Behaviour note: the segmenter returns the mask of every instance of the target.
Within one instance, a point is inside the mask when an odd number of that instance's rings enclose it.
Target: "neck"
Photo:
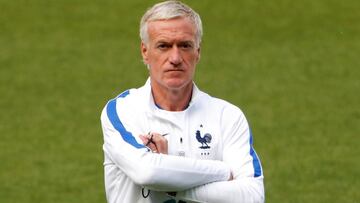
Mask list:
[[[160,88],[155,85],[151,85],[152,93],[154,100],[155,104],[162,108],[163,109],[169,111],[181,111],[185,110],[188,106],[191,99],[193,86],[193,83],[190,83],[184,87],[180,89],[174,89]]]

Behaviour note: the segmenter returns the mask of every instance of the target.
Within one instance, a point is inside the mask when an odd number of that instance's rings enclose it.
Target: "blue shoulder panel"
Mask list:
[[[114,99],[110,100],[107,105],[107,114],[110,121],[115,129],[119,132],[122,137],[124,141],[137,148],[145,148],[145,146],[143,145],[138,143],[132,133],[126,130],[119,117],[116,110],[116,99],[120,97],[124,98],[125,97],[129,94],[129,90],[127,90]]]
[[[258,177],[262,175],[262,171],[260,161],[253,147],[253,138],[251,130],[250,131],[250,155],[251,155],[253,159],[254,173],[254,177]]]

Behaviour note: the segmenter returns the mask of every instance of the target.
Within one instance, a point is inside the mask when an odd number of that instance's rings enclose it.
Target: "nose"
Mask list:
[[[182,57],[179,49],[177,49],[179,48],[175,46],[171,49],[169,57],[169,62],[174,66],[178,66],[180,65],[182,61]]]

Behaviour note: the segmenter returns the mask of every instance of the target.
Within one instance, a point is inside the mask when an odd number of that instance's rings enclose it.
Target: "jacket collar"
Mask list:
[[[198,88],[194,82],[193,84],[192,97],[187,108],[185,110],[181,111],[174,112],[161,109],[160,107],[155,104],[151,89],[151,80],[152,79],[148,78],[145,84],[142,88],[144,92],[145,97],[144,100],[148,104],[145,104],[146,108],[146,112],[150,115],[148,116],[153,116],[173,123],[178,126],[179,122],[179,117],[183,117],[178,115],[184,115],[192,109],[196,104],[202,94],[202,93]]]

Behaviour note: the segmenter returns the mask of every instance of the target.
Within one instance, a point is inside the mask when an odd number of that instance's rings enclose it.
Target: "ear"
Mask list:
[[[201,54],[200,53],[200,49],[201,51],[200,47],[201,46],[199,46],[196,51],[197,53],[197,59],[196,57],[197,62],[199,62]]]
[[[143,60],[144,64],[148,64],[148,49],[146,45],[146,43],[145,45],[142,41],[141,43],[141,47],[140,47]]]

